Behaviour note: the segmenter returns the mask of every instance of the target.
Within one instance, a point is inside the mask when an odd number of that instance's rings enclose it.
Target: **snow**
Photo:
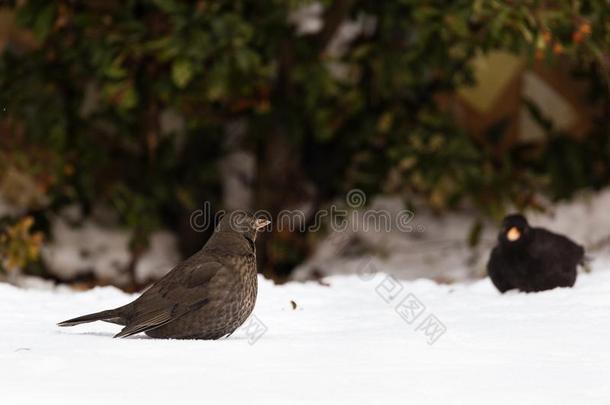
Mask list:
[[[438,284],[430,280],[400,281],[383,273],[328,277],[322,282],[277,284],[261,279],[254,320],[229,338],[217,341],[186,341],[156,340],[141,336],[120,340],[111,338],[121,327],[100,322],[61,329],[54,324],[67,318],[124,304],[135,297],[108,286],[78,293],[62,287],[51,290],[21,289],[0,283],[0,393],[3,404],[160,403],[263,403],[271,404],[304,403],[328,404],[409,403],[529,404],[558,403],[608,404],[610,399],[610,321],[610,257],[596,259],[591,274],[580,274],[575,287],[532,294],[512,292],[500,296],[487,278],[470,283]],[[432,314],[441,324],[427,335],[421,324]],[[398,304],[403,302],[426,306],[410,312]],[[401,307],[409,325],[395,310]]]
[[[110,229],[102,227],[90,220],[85,221],[80,227],[72,227],[68,221],[58,216],[52,223],[52,233],[55,239],[44,246],[42,251],[43,257],[51,273],[60,275],[65,278],[71,278],[82,273],[93,272],[104,280],[116,280],[120,283],[129,276],[123,270],[128,266],[131,256],[129,249],[130,234],[126,231],[114,228]]]
[[[404,208],[404,203],[400,198],[383,196],[374,200],[367,211],[388,213],[391,217],[390,229],[382,229],[386,226],[381,223],[382,231],[366,230],[362,224],[366,223],[363,218],[367,210],[361,209],[357,213],[357,220],[353,220],[352,215],[347,216],[349,221],[348,232],[337,230],[330,233],[317,247],[311,258],[295,270],[293,278],[300,281],[311,279],[314,272],[330,275],[350,274],[362,263],[362,256],[371,256],[383,262],[385,271],[399,278],[413,280],[421,277],[451,281],[460,281],[476,277],[484,272],[484,261],[487,253],[495,241],[495,232],[489,224],[484,229],[481,245],[474,249],[469,246],[466,239],[470,229],[477,218],[475,213],[467,211],[445,216],[438,216],[424,210],[418,210],[409,224],[412,228],[412,232],[404,232],[396,227],[397,219]],[[360,246],[360,251],[352,252],[355,246]]]
[[[498,230],[497,225],[483,218],[480,213],[466,209],[446,215],[437,215],[424,209],[418,209],[410,223],[413,232],[405,232],[395,228],[381,232],[366,231],[362,226],[350,225],[348,233],[335,231],[319,244],[312,257],[295,271],[293,278],[300,281],[311,279],[314,272],[328,275],[351,274],[362,262],[362,254],[373,257],[383,264],[383,270],[401,279],[413,280],[424,277],[449,282],[478,279],[486,274],[485,267],[490,249],[495,245]],[[526,212],[528,219],[532,226],[540,226],[568,236],[585,247],[588,255],[595,257],[610,246],[610,188],[597,192],[583,192],[570,201],[549,205],[546,213]],[[404,207],[403,201],[396,197],[381,196],[372,201],[368,209],[386,212],[392,216],[391,224],[395,224],[397,216]],[[473,248],[468,243],[468,235],[475,221],[480,221],[483,227],[479,244]],[[364,210],[359,210],[357,224],[363,224]],[[360,245],[363,252],[350,253],[354,245]]]
[[[500,295],[487,278],[480,279],[497,230],[493,224],[485,221],[480,245],[470,250],[464,236],[477,218],[475,213],[466,211],[442,217],[419,210],[412,223],[414,232],[365,232],[357,228],[343,234],[331,233],[309,262],[296,271],[295,280],[309,279],[314,270],[329,275],[320,282],[293,282],[279,286],[261,278],[257,304],[252,318],[229,338],[217,341],[179,341],[150,339],[143,335],[121,340],[111,338],[121,327],[101,322],[60,329],[55,323],[76,316],[122,305],[136,298],[110,286],[77,293],[64,286],[53,287],[37,278],[19,278],[21,288],[0,283],[0,400],[2,404],[159,403],[302,403],[331,404],[406,403],[533,404],[610,403],[610,249],[610,188],[597,194],[583,194],[573,201],[555,205],[548,214],[527,213],[531,224],[566,234],[587,248],[588,255],[594,257],[591,274],[580,274],[575,287],[532,294],[513,292]],[[45,250],[45,257],[52,256],[64,271],[78,271],[96,262],[95,269],[115,271],[116,263],[125,261],[126,237],[111,233],[121,230],[84,223],[74,233],[67,223],[61,233],[73,236],[54,239],[54,251]],[[142,279],[163,273],[177,261],[175,242],[170,234],[156,234],[136,273]],[[396,212],[403,208],[398,199],[375,200],[373,208]],[[440,284],[430,279],[460,283]],[[86,248],[88,255],[76,254]]]
[[[80,275],[92,273],[100,280],[117,285],[129,285],[129,274],[126,270],[133,258],[129,248],[129,243],[132,236],[131,232],[116,226],[116,224],[108,225],[97,219],[90,219],[82,220],[77,207],[70,207],[52,220],[52,230],[53,240],[45,244],[42,250],[42,255],[49,272],[63,279],[70,279]],[[139,258],[135,267],[135,281],[141,284],[160,278],[179,261],[178,244],[176,237],[173,233],[165,230],[160,230],[155,232],[150,236],[149,245]]]

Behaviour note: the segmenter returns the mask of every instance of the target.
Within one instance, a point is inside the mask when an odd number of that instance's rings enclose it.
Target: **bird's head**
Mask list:
[[[241,235],[253,244],[256,239],[257,233],[261,231],[271,223],[271,221],[261,216],[257,217],[252,214],[245,211],[232,211],[234,212],[227,213],[218,225],[217,232],[221,233],[228,232]]]
[[[507,216],[503,219],[501,232],[498,237],[501,243],[509,246],[514,245],[520,245],[529,235],[530,228],[526,218],[520,214],[512,214]]]

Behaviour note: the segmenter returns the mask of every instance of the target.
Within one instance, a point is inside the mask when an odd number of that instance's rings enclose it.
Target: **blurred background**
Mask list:
[[[610,181],[610,4],[609,0],[571,1],[414,1],[335,1],[238,0],[233,1],[123,0],[59,1],[21,0],[0,2],[0,278],[16,283],[33,276],[82,288],[110,284],[134,292],[162,275],[181,259],[200,249],[210,233],[193,230],[190,216],[209,202],[212,212],[230,209],[266,209],[273,215],[284,209],[301,209],[312,222],[317,211],[344,200],[348,190],[361,189],[372,206],[412,210],[420,226],[418,235],[393,235],[392,244],[382,236],[351,236],[332,252],[319,253],[332,235],[328,232],[267,232],[258,245],[261,273],[276,281],[319,278],[339,268],[328,261],[330,256],[359,257],[370,254],[382,262],[398,251],[394,269],[419,268],[412,275],[449,281],[478,276],[495,233],[494,225],[509,210],[551,211],[586,193],[600,212],[610,213],[610,197],[603,189]],[[431,263],[440,251],[457,262]],[[573,215],[564,226],[568,231],[579,218]],[[414,260],[412,253],[428,252],[429,256]],[[604,242],[610,227],[593,242]]]

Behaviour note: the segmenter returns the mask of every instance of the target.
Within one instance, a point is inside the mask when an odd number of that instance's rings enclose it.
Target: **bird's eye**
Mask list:
[[[519,239],[521,235],[521,233],[517,227],[512,227],[507,231],[506,235],[508,240],[512,242],[513,242]]]

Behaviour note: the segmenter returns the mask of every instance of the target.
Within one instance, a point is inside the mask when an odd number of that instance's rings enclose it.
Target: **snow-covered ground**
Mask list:
[[[230,338],[218,341],[184,341],[156,340],[141,336],[121,340],[111,339],[120,326],[98,322],[71,328],[57,328],[54,323],[71,317],[123,304],[134,298],[113,288],[99,288],[78,294],[65,288],[50,290],[24,289],[0,284],[0,400],[2,404],[162,403],[231,404],[345,403],[532,404],[610,404],[610,259],[597,259],[590,274],[581,274],[575,287],[533,294],[511,292],[504,295],[497,293],[488,279],[452,285],[437,284],[429,280],[399,281],[380,273],[330,277],[320,284],[314,282],[277,285],[262,279],[254,318]]]

